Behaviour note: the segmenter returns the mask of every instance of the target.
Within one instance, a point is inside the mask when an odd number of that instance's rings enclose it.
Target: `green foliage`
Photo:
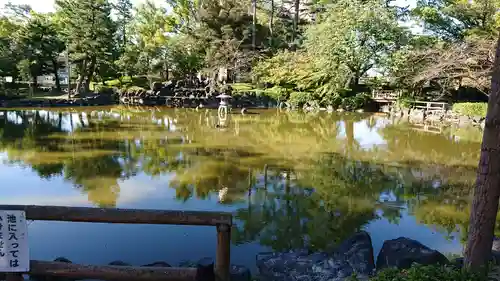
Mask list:
[[[259,83],[268,84],[284,87],[294,94],[290,98],[295,104],[307,101],[315,101],[323,105],[341,106],[350,109],[356,109],[370,100],[364,95],[355,95],[359,88],[359,80],[370,70],[375,67],[383,67],[387,63],[389,56],[399,45],[404,44],[407,34],[406,30],[398,25],[395,11],[388,8],[380,1],[338,1],[333,4],[317,24],[311,25],[305,33],[304,48],[295,52],[285,51],[279,52],[271,58],[259,62],[253,69],[253,75]]]
[[[487,103],[455,103],[452,108],[452,111],[458,114],[471,117],[486,117],[487,109],[488,106]]]
[[[376,276],[369,279],[372,281],[433,281],[437,280],[444,281],[486,281],[489,279],[484,274],[467,271],[468,270],[459,269],[449,266],[426,266],[416,265],[407,270],[393,269],[389,269],[378,272]],[[353,280],[359,280],[355,277],[350,279]]]
[[[328,87],[328,91],[344,89],[356,89],[359,84],[359,79],[365,75],[369,70],[375,67],[384,67],[389,54],[398,48],[401,44],[405,44],[406,30],[399,26],[395,12],[387,7],[380,1],[375,0],[367,1],[349,1],[337,1],[327,13],[326,17],[317,24],[310,27],[306,34],[305,48],[307,52],[313,59],[313,67],[317,72],[304,78],[310,84],[329,84],[334,87]]]
[[[191,37],[184,35],[179,35],[170,39],[167,44],[167,57],[168,65],[172,68],[174,76],[183,77],[187,75],[193,75],[202,69],[204,65],[204,61],[203,48],[198,42]]]
[[[412,12],[413,15],[424,22],[426,28],[443,38],[451,40],[462,39],[469,35],[485,35],[497,33],[500,26],[500,13],[498,9],[500,6],[500,1],[496,0],[465,1],[459,0],[443,0],[437,1],[421,0],[417,2],[417,6]]]
[[[34,81],[36,84],[36,77],[48,73],[56,73],[59,68],[58,55],[66,48],[58,33],[57,28],[49,15],[41,14],[31,13],[31,17],[27,20],[17,32],[15,36],[15,43],[20,56],[23,58],[18,64],[18,68],[22,77],[28,81]]]
[[[411,40],[411,44],[400,50],[393,56],[388,72],[394,79],[397,86],[408,89],[419,91],[426,87],[431,87],[449,95],[454,92],[460,87],[468,87],[473,88],[487,95],[490,85],[490,78],[493,65],[493,55],[500,24],[500,2],[496,0],[464,1],[460,0],[422,0],[417,2],[417,7],[411,11],[413,18],[421,22],[427,31],[425,37],[417,36]]]
[[[402,97],[398,99],[397,102],[396,101],[398,107],[402,108],[406,108],[406,109],[410,108],[415,100],[411,98],[406,97]]]
[[[356,110],[361,108],[370,103],[372,100],[370,95],[366,93],[359,93],[354,96],[342,98],[340,107],[346,110]]]
[[[77,91],[88,90],[95,73],[99,73],[110,65],[113,60],[112,57],[114,46],[114,36],[116,27],[111,18],[111,5],[108,0],[57,0],[56,3],[57,8],[56,19],[59,25],[63,39],[67,42],[72,62],[77,65],[76,70],[79,76],[77,87]]]

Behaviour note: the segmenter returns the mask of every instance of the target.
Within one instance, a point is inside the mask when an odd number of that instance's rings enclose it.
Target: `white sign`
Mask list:
[[[27,226],[26,216],[24,211],[4,211],[0,210],[0,272],[29,272],[29,254]]]

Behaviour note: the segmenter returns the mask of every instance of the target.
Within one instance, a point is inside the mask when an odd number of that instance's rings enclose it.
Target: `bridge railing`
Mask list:
[[[217,243],[215,267],[211,266],[194,268],[154,267],[110,266],[102,266],[71,264],[62,262],[30,261],[30,272],[25,273],[30,275],[60,277],[73,279],[124,280],[142,280],[146,281],[157,280],[192,281],[210,281],[216,280],[228,281],[230,277],[230,234],[232,223],[232,215],[227,213],[184,211],[151,210],[117,209],[74,207],[44,206],[10,205],[0,205],[0,210],[17,211],[25,211],[27,220],[106,223],[139,224],[182,225],[215,226],[217,230]],[[7,281],[23,281],[22,273],[7,273]]]
[[[414,108],[423,110],[429,113],[436,112],[437,112],[441,113],[446,111],[448,106],[448,103],[444,102],[440,102],[420,101],[415,101],[411,103],[415,104],[414,105]]]

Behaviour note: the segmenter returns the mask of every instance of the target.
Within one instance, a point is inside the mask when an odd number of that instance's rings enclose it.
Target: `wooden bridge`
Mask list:
[[[444,102],[426,101],[420,101],[412,101],[410,102],[412,109],[420,110],[424,111],[426,115],[429,114],[444,114],[448,109],[448,103]],[[387,104],[395,103],[402,95],[402,91],[382,90],[372,90],[372,98],[375,102],[382,103],[389,103]]]
[[[30,271],[25,273],[34,276],[67,278],[76,280],[81,279],[108,280],[136,280],[151,281],[155,280],[184,281],[230,281],[230,235],[232,224],[232,215],[228,213],[171,211],[155,210],[110,209],[74,207],[38,206],[12,205],[2,205],[0,210],[15,211],[25,211],[27,220],[108,223],[135,224],[149,224],[215,226],[217,230],[217,244],[215,265],[200,265],[196,268],[154,267],[109,266],[84,265],[59,262],[40,261],[34,260],[30,261]],[[21,273],[7,273],[7,281],[20,281],[24,280]],[[188,245],[185,250],[190,250]]]

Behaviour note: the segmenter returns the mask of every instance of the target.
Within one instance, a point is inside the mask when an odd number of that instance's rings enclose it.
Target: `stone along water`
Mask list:
[[[115,107],[78,110],[32,110],[0,111],[0,180],[0,204],[26,204],[221,211],[233,212],[236,226],[232,233],[232,262],[255,269],[255,257],[259,252],[304,249],[311,251],[326,251],[334,249],[340,242],[359,230],[366,230],[371,234],[376,256],[385,240],[406,236],[444,253],[460,255],[465,237],[472,189],[479,153],[481,132],[475,130],[446,128],[433,132],[422,132],[414,125],[377,115],[363,114],[321,114],[279,113],[273,110],[246,115],[229,115],[226,120],[219,120],[216,111],[205,111]],[[117,259],[136,265],[162,261],[173,264],[215,255],[215,229],[211,227],[184,226],[113,225],[45,222],[36,221],[29,225],[32,259],[50,260],[63,256],[80,263],[105,264]]]

